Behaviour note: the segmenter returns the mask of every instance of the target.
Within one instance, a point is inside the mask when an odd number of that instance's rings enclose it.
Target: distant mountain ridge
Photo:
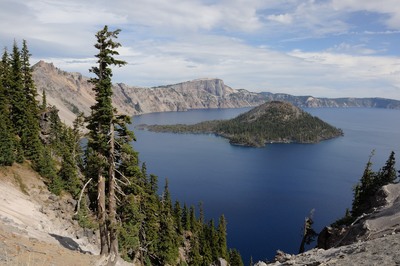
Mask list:
[[[265,96],[267,100],[284,101],[289,102],[301,108],[315,108],[319,107],[340,108],[356,107],[371,108],[400,109],[400,101],[398,100],[389,99],[376,97],[374,98],[354,98],[350,97],[344,98],[318,98],[311,96],[295,96],[283,93],[279,93],[261,92],[259,93]]]
[[[310,96],[295,96],[286,94],[265,92],[259,93],[252,92],[242,89],[237,90],[225,85],[221,79],[197,79],[176,84],[147,88],[131,86],[121,83],[113,84],[113,103],[119,112],[128,115],[135,115],[154,112],[183,111],[194,109],[225,108],[255,107],[267,101],[287,101],[299,107],[372,107],[400,109],[400,101],[380,98],[341,98],[337,99],[317,98]],[[51,63],[41,61],[33,66],[33,76],[40,99],[42,93],[45,89],[48,103],[57,107],[60,111],[59,115],[64,122],[71,124],[78,112],[90,113],[90,107],[95,103],[94,94],[88,78],[79,73],[63,71],[57,68]]]

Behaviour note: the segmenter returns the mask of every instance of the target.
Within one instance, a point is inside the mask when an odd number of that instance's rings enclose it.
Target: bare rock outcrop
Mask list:
[[[398,251],[400,247],[400,184],[390,184],[383,187],[376,195],[376,206],[368,213],[361,216],[350,226],[345,226],[337,228],[330,227],[326,227],[320,234],[317,248],[298,255],[292,255],[279,251],[274,263],[268,264],[261,262],[257,263],[256,266],[271,265],[400,265],[400,254]]]
[[[318,247],[326,249],[346,245],[360,241],[366,241],[386,236],[395,233],[400,232],[400,184],[389,184],[381,188],[374,197],[373,207],[368,214],[366,213],[359,217],[349,226],[344,226],[336,228],[330,227],[324,228],[320,234],[318,240]]]

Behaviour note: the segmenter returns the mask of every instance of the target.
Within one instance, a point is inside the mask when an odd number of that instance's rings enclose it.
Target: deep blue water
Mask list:
[[[174,199],[198,206],[199,201],[203,202],[206,218],[217,220],[222,213],[226,216],[228,223],[228,247],[239,249],[247,266],[251,255],[254,261],[272,259],[277,249],[292,253],[297,253],[301,239],[301,230],[304,219],[314,208],[314,227],[317,232],[344,214],[346,208],[351,206],[352,194],[352,187],[360,178],[371,151],[375,148],[375,154],[372,160],[375,171],[384,164],[392,150],[400,155],[400,111],[383,109],[306,109],[306,111],[344,130],[344,137],[315,144],[273,144],[263,148],[251,148],[230,145],[226,139],[212,135],[200,135],[157,133],[135,130],[137,140],[134,144],[135,149],[139,152],[141,161],[146,161],[148,172],[158,175],[160,182],[159,187],[163,187],[164,178],[168,178],[170,190]],[[155,124],[195,123],[200,121],[216,119],[229,119],[249,109],[221,109],[217,110],[196,110],[185,112],[157,113],[133,117],[134,126],[142,123]]]

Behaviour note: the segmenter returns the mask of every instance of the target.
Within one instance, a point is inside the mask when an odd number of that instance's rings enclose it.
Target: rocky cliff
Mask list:
[[[176,84],[147,88],[131,86],[121,83],[113,85],[113,103],[120,113],[134,115],[155,112],[178,111],[184,111],[192,109],[225,108],[254,107],[268,101],[287,101],[299,107],[367,107],[400,109],[400,101],[380,98],[339,98],[335,99],[317,98],[310,96],[295,96],[287,94],[266,92],[258,93],[250,92],[243,89],[237,90],[225,85],[221,79],[198,79]],[[51,63],[41,61],[33,66],[33,77],[40,97],[43,91],[46,91],[47,100],[49,104],[54,105],[60,110],[60,118],[70,125],[78,112],[90,113],[90,107],[95,101],[92,86],[89,82],[89,78],[77,73],[63,71],[57,68]]]
[[[257,106],[265,101],[265,97],[261,94],[249,92],[245,90],[235,90],[224,84],[223,80],[217,79],[198,79],[177,84],[150,88],[145,88],[130,86],[121,83],[113,85],[113,103],[120,113],[132,115],[155,112],[178,111],[185,111],[191,109],[222,108],[233,108]],[[48,103],[56,106],[60,111],[60,117],[69,124],[75,118],[74,113],[83,112],[86,114],[90,114],[90,107],[95,101],[92,86],[89,82],[89,78],[85,77],[78,73],[72,73],[63,71],[57,68],[51,63],[41,61],[33,66],[33,76],[39,95],[45,90]]]
[[[396,109],[400,109],[400,101],[396,100],[381,98],[318,98],[311,96],[295,96],[287,94],[280,93],[276,93],[262,92],[261,94],[266,97],[266,100],[285,101],[289,102],[301,108],[314,108],[318,107],[341,108],[357,107],[368,108],[379,108]]]

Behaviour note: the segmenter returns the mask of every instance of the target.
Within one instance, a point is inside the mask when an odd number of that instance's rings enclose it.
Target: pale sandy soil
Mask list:
[[[96,247],[83,239],[76,239],[71,228],[71,222],[65,222],[70,214],[64,213],[65,216],[59,214],[54,206],[55,202],[49,199],[50,194],[45,187],[39,176],[29,169],[29,166],[14,165],[13,167],[0,168],[0,265],[95,265],[99,259],[99,256],[89,254],[98,254]]]

